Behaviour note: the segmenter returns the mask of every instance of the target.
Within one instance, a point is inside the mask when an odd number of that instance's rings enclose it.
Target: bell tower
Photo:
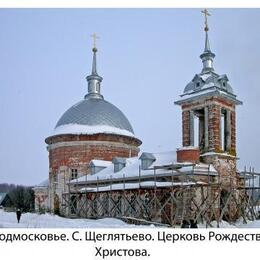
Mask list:
[[[238,100],[231,87],[227,75],[220,75],[215,72],[213,62],[215,55],[210,48],[208,32],[209,31],[208,20],[209,13],[206,9],[201,12],[205,15],[205,45],[203,53],[200,56],[203,65],[201,73],[195,75],[190,83],[188,83],[176,104],[181,106],[182,112],[182,144],[184,148],[193,147],[198,147],[200,154],[200,161],[214,165],[225,184],[224,176],[236,176],[236,106],[243,103]],[[234,177],[234,184],[236,181]]]

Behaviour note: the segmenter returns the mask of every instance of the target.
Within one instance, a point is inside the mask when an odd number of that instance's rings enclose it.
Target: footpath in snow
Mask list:
[[[135,228],[154,227],[154,225],[150,226],[138,225],[133,225],[127,224],[120,220],[113,218],[106,218],[97,220],[85,219],[72,219],[60,217],[56,215],[46,214],[27,213],[23,213],[19,224],[17,222],[16,213],[12,212],[6,212],[0,209],[0,228],[130,228]],[[220,228],[260,228],[260,220],[256,220],[244,224],[240,221],[235,225],[231,225],[226,222],[222,222],[220,225]],[[217,222],[212,222],[213,227],[217,227]],[[199,227],[203,228],[206,227],[200,224]]]

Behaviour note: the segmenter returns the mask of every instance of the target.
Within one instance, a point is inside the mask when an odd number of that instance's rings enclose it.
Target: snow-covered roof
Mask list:
[[[225,74],[223,75],[219,75],[216,73],[212,71],[207,71],[209,72],[204,72],[195,75],[191,82],[188,83],[184,90],[184,92],[179,100],[174,103],[180,105],[184,102],[191,101],[195,99],[204,97],[213,96],[220,96],[228,99],[235,102],[237,105],[242,104],[242,102],[237,99],[235,93],[234,95],[232,87],[229,85],[228,80],[229,82],[228,78]]]
[[[167,151],[169,152],[153,153],[152,154],[156,159],[151,166],[152,169],[155,166],[170,165],[174,163],[176,163],[177,160],[176,155],[176,151]]]
[[[201,78],[204,82],[211,76],[211,73],[206,73],[204,74],[196,74],[197,76]]]
[[[152,176],[155,174],[158,176],[162,175],[168,172],[172,173],[174,171],[177,175],[180,172],[186,173],[191,172],[195,170],[198,172],[207,174],[209,170],[212,173],[217,173],[212,165],[204,164],[200,163],[200,164],[195,165],[191,163],[185,163],[179,164],[176,160],[176,151],[171,151],[169,152],[157,153],[153,153],[153,155],[156,159],[151,165],[149,169],[143,170],[140,167],[141,162],[138,157],[128,158],[126,159],[126,163],[124,168],[119,171],[115,173],[114,170],[114,165],[110,164],[109,166],[95,174],[91,175],[86,175],[78,178],[71,181],[71,183],[75,183],[97,181],[104,181],[114,179],[112,180],[121,179],[129,179],[138,178],[139,176],[146,177]],[[166,169],[171,167],[172,165],[179,166],[178,172],[171,169]]]
[[[207,89],[196,92],[192,92],[187,94],[181,95],[181,98],[177,101],[175,101],[175,104],[180,105],[184,103],[185,102],[192,101],[198,98],[198,97],[200,98],[213,97],[211,96],[220,97],[218,96],[225,98],[234,102],[238,105],[242,105],[242,101],[238,100],[235,95],[228,93],[217,88],[213,86],[208,85],[208,87]]]
[[[191,82],[188,83],[184,90],[184,94],[187,94],[204,90],[208,88],[213,86],[222,90],[230,94],[233,94],[233,90],[231,86],[229,85],[228,81],[229,81],[228,77],[224,74],[225,75],[219,75],[216,73],[212,71],[207,71],[206,73],[204,72],[195,75]]]
[[[91,175],[83,176],[77,179],[72,180],[71,183],[77,183],[77,182],[94,180],[103,179],[110,179],[110,176],[113,175],[113,177],[123,177],[123,175],[127,175],[125,176],[131,175],[136,172],[138,173],[139,165],[138,157],[133,157],[135,158],[130,158],[126,159],[126,166],[120,171],[116,173],[114,173],[114,165],[111,163],[109,166],[95,174]]]
[[[182,150],[197,150],[200,148],[197,146],[184,146],[180,148],[177,148],[177,151]]]
[[[159,188],[177,186],[189,186],[199,184],[207,184],[203,182],[165,182],[147,181],[143,181],[145,182],[135,183],[123,183],[113,184],[105,186],[99,187],[95,187],[83,188],[79,190],[82,192],[100,192],[114,190],[121,190],[125,189],[126,190],[132,189],[147,188],[151,188],[155,187]]]
[[[115,173],[114,172],[114,166],[115,165],[111,164],[107,167],[96,174],[89,176],[83,176],[77,179],[71,181],[71,183],[76,182],[89,180],[108,179],[113,175],[113,178],[125,178],[133,176],[137,176],[139,175],[139,171],[140,161],[138,157],[131,157],[133,158],[129,158],[125,159],[125,167],[120,170],[119,172]],[[153,153],[153,155],[156,159],[151,166],[152,169],[155,166],[170,165],[176,162],[176,154],[175,150],[170,152],[158,153]],[[146,170],[141,173],[144,174],[151,174],[151,169],[150,172]]]
[[[212,155],[213,156],[217,155],[221,156],[225,156],[233,158],[235,158],[237,157],[226,152],[220,153],[212,151],[213,152],[206,152],[200,155],[203,157],[204,156],[208,156]]]
[[[65,134],[75,134],[79,135],[82,134],[86,134],[91,135],[100,133],[111,134],[121,135],[125,136],[134,137],[133,133],[127,130],[118,128],[112,126],[104,125],[95,125],[93,126],[89,125],[71,124],[67,124],[65,125],[61,125],[55,128],[52,134],[51,133],[52,136],[56,135]]]
[[[91,166],[103,167],[107,167],[111,165],[112,163],[111,161],[99,160],[94,160],[96,159],[90,161],[90,163]]]
[[[65,112],[59,120],[56,125],[53,135],[64,134],[88,134],[90,135],[100,133],[104,133],[122,135],[134,137],[134,132],[132,127],[130,123],[124,114],[115,106],[102,98],[96,98],[91,95],[92,97],[87,97],[74,105]]]

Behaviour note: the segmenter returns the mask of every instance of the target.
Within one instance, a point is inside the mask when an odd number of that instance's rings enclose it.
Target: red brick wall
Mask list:
[[[223,99],[216,97],[210,97],[212,98],[207,98],[199,100],[200,101],[195,101],[191,103],[184,104],[182,105],[182,109],[185,110],[199,106],[200,108],[201,106],[202,105],[208,103],[208,104],[213,103],[217,103],[225,107],[233,108],[236,106],[233,103]]]
[[[97,139],[95,140],[94,135],[90,136],[80,136],[65,135],[61,136],[50,137],[46,139],[51,146],[49,148],[49,166],[54,173],[60,166],[75,167],[86,165],[93,159],[107,160],[110,161],[115,157],[123,157],[128,158],[129,156],[133,157],[138,155],[139,149],[138,147],[141,141],[135,138],[125,138],[121,136],[103,135],[96,135]],[[90,141],[89,143],[76,145],[74,144],[70,146],[68,142],[73,142],[75,141]],[[62,146],[62,144],[57,147],[52,147],[53,144],[58,144],[62,142],[66,142],[66,146]],[[103,144],[95,144],[95,141],[105,141]],[[93,144],[90,142],[93,141]]]
[[[236,151],[236,115],[235,111],[232,111],[231,114],[231,149],[235,151]]]
[[[111,162],[114,157],[123,157],[127,158],[131,155],[132,157],[138,155],[138,150],[132,150],[130,154],[130,149],[103,145],[80,145],[78,146],[60,147],[58,148],[50,149],[49,154],[49,163],[51,170],[55,170],[62,166],[73,167],[77,167],[78,165],[87,164],[93,159],[107,160]]]
[[[221,120],[221,114],[220,116],[221,107],[218,105],[214,105],[214,104],[209,106],[209,118],[208,122],[209,128],[208,126],[209,132],[209,148],[214,148],[215,152],[216,151],[220,150],[221,146],[221,140],[220,136],[221,136],[220,130]]]
[[[117,135],[102,134],[84,135],[83,135],[82,135],[62,134],[64,135],[51,136],[45,139],[46,144],[52,144],[60,142],[79,141],[108,141],[115,142],[140,146],[142,143],[139,139],[132,137]]]
[[[199,149],[178,149],[177,152],[177,162],[192,162],[194,163],[199,162],[200,154],[200,153]]]
[[[209,150],[220,151],[221,147],[221,131],[220,133],[221,117],[220,112],[222,108],[230,109],[231,113],[231,148],[234,152],[236,148],[236,119],[235,104],[226,100],[222,99],[218,97],[213,97],[211,98],[203,99],[182,105],[182,142],[183,146],[190,146],[190,122],[189,111],[195,109],[200,109],[206,106],[209,108],[208,115],[209,113],[208,126],[208,133],[209,145],[208,143]]]
[[[190,144],[190,116],[189,111],[183,111],[182,114],[182,132],[183,132],[182,136],[182,140],[183,146],[189,146]]]

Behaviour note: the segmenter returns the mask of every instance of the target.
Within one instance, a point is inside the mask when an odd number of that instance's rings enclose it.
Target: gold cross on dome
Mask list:
[[[92,34],[91,36],[93,39],[93,48],[96,48],[96,40],[100,38],[96,35],[96,33]]]
[[[211,15],[206,8],[205,9],[201,11],[204,15],[205,17],[205,26],[204,30],[207,31],[209,30],[208,25],[208,16],[210,16]]]

